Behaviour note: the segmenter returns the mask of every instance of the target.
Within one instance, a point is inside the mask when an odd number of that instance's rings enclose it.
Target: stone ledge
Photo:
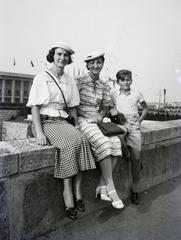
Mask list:
[[[158,121],[152,121],[144,120],[141,125],[142,133],[142,145],[161,141],[172,138],[179,137],[181,134],[181,120],[163,121],[164,122]],[[32,135],[30,127],[31,122],[29,121],[18,122],[12,121],[4,121],[3,124],[2,132],[3,132],[2,136],[2,140],[4,141],[8,141],[18,139],[32,138]]]
[[[166,140],[169,139],[176,138],[180,136],[181,136],[181,120],[163,121],[165,122],[156,121],[151,121],[146,120],[141,123],[142,134],[142,145],[153,143]]]
[[[40,146],[36,144],[36,139],[31,138],[0,142],[0,210],[1,208],[0,221],[2,224],[0,228],[0,239],[7,239],[11,240],[18,239],[22,239],[26,240],[34,239],[49,232],[63,227],[64,224],[68,224],[71,220],[66,217],[65,212],[65,208],[62,195],[63,189],[62,181],[58,180],[53,177],[54,154],[54,148],[51,146]],[[140,178],[139,191],[144,191],[158,184],[181,175],[181,135],[179,136],[180,131],[171,131],[171,127],[167,123],[165,127],[168,134],[174,133],[170,136],[164,136],[163,141],[160,141],[161,137],[157,132],[161,131],[152,124],[145,127],[143,122],[143,136],[149,133],[150,127],[153,137],[156,133],[158,137],[155,142],[146,140],[143,146],[141,156],[144,167]],[[100,210],[111,205],[109,202],[99,201],[95,201],[95,189],[98,184],[100,176],[99,168],[88,172],[88,174],[84,174],[82,184],[82,193],[86,206],[86,212],[79,214],[79,219],[89,214]],[[130,195],[131,178],[130,167],[130,163],[122,159],[117,163],[113,173],[115,185],[120,198],[124,199]],[[174,124],[174,128],[180,127],[180,122]],[[160,127],[164,132],[164,127],[161,123]]]
[[[17,173],[21,173],[39,169],[52,166],[54,165],[54,147],[52,146],[41,146],[36,143],[36,139],[35,138],[31,138],[27,139],[28,138],[24,139],[8,141],[1,141],[0,144],[0,178],[8,176]]]

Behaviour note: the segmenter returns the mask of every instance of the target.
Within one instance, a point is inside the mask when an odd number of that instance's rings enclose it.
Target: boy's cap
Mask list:
[[[84,58],[84,62],[88,62],[89,61],[100,57],[105,55],[105,53],[103,52],[94,51],[90,53],[89,53],[85,59]]]
[[[55,42],[51,44],[49,50],[50,50],[54,48],[61,48],[69,52],[70,54],[71,55],[75,53],[70,47],[71,46],[69,46],[63,42]]]

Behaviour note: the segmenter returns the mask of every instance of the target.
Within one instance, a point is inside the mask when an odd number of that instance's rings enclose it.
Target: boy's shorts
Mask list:
[[[141,124],[138,122],[126,122],[124,125],[124,126],[127,130],[127,133],[125,137],[127,145],[134,149],[139,150],[137,151],[141,151]]]

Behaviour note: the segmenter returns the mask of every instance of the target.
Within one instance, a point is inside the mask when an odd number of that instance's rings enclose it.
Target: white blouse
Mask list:
[[[40,114],[52,116],[57,117],[55,116],[60,116],[64,118],[68,117],[67,113],[63,110],[65,104],[60,90],[51,77],[45,72],[43,72],[35,76],[30,92],[28,102],[26,106],[31,107],[36,105],[40,106]],[[75,82],[73,77],[71,77],[65,73],[63,75],[61,79],[59,80],[50,72],[49,72],[54,78],[57,82],[62,90],[64,94],[68,107],[74,107],[79,105],[80,101],[79,93]]]

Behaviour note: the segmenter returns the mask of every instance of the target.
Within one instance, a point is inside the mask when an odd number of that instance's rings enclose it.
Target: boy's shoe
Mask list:
[[[136,193],[131,190],[131,202],[134,204],[138,205],[140,202],[139,196],[137,191]]]

